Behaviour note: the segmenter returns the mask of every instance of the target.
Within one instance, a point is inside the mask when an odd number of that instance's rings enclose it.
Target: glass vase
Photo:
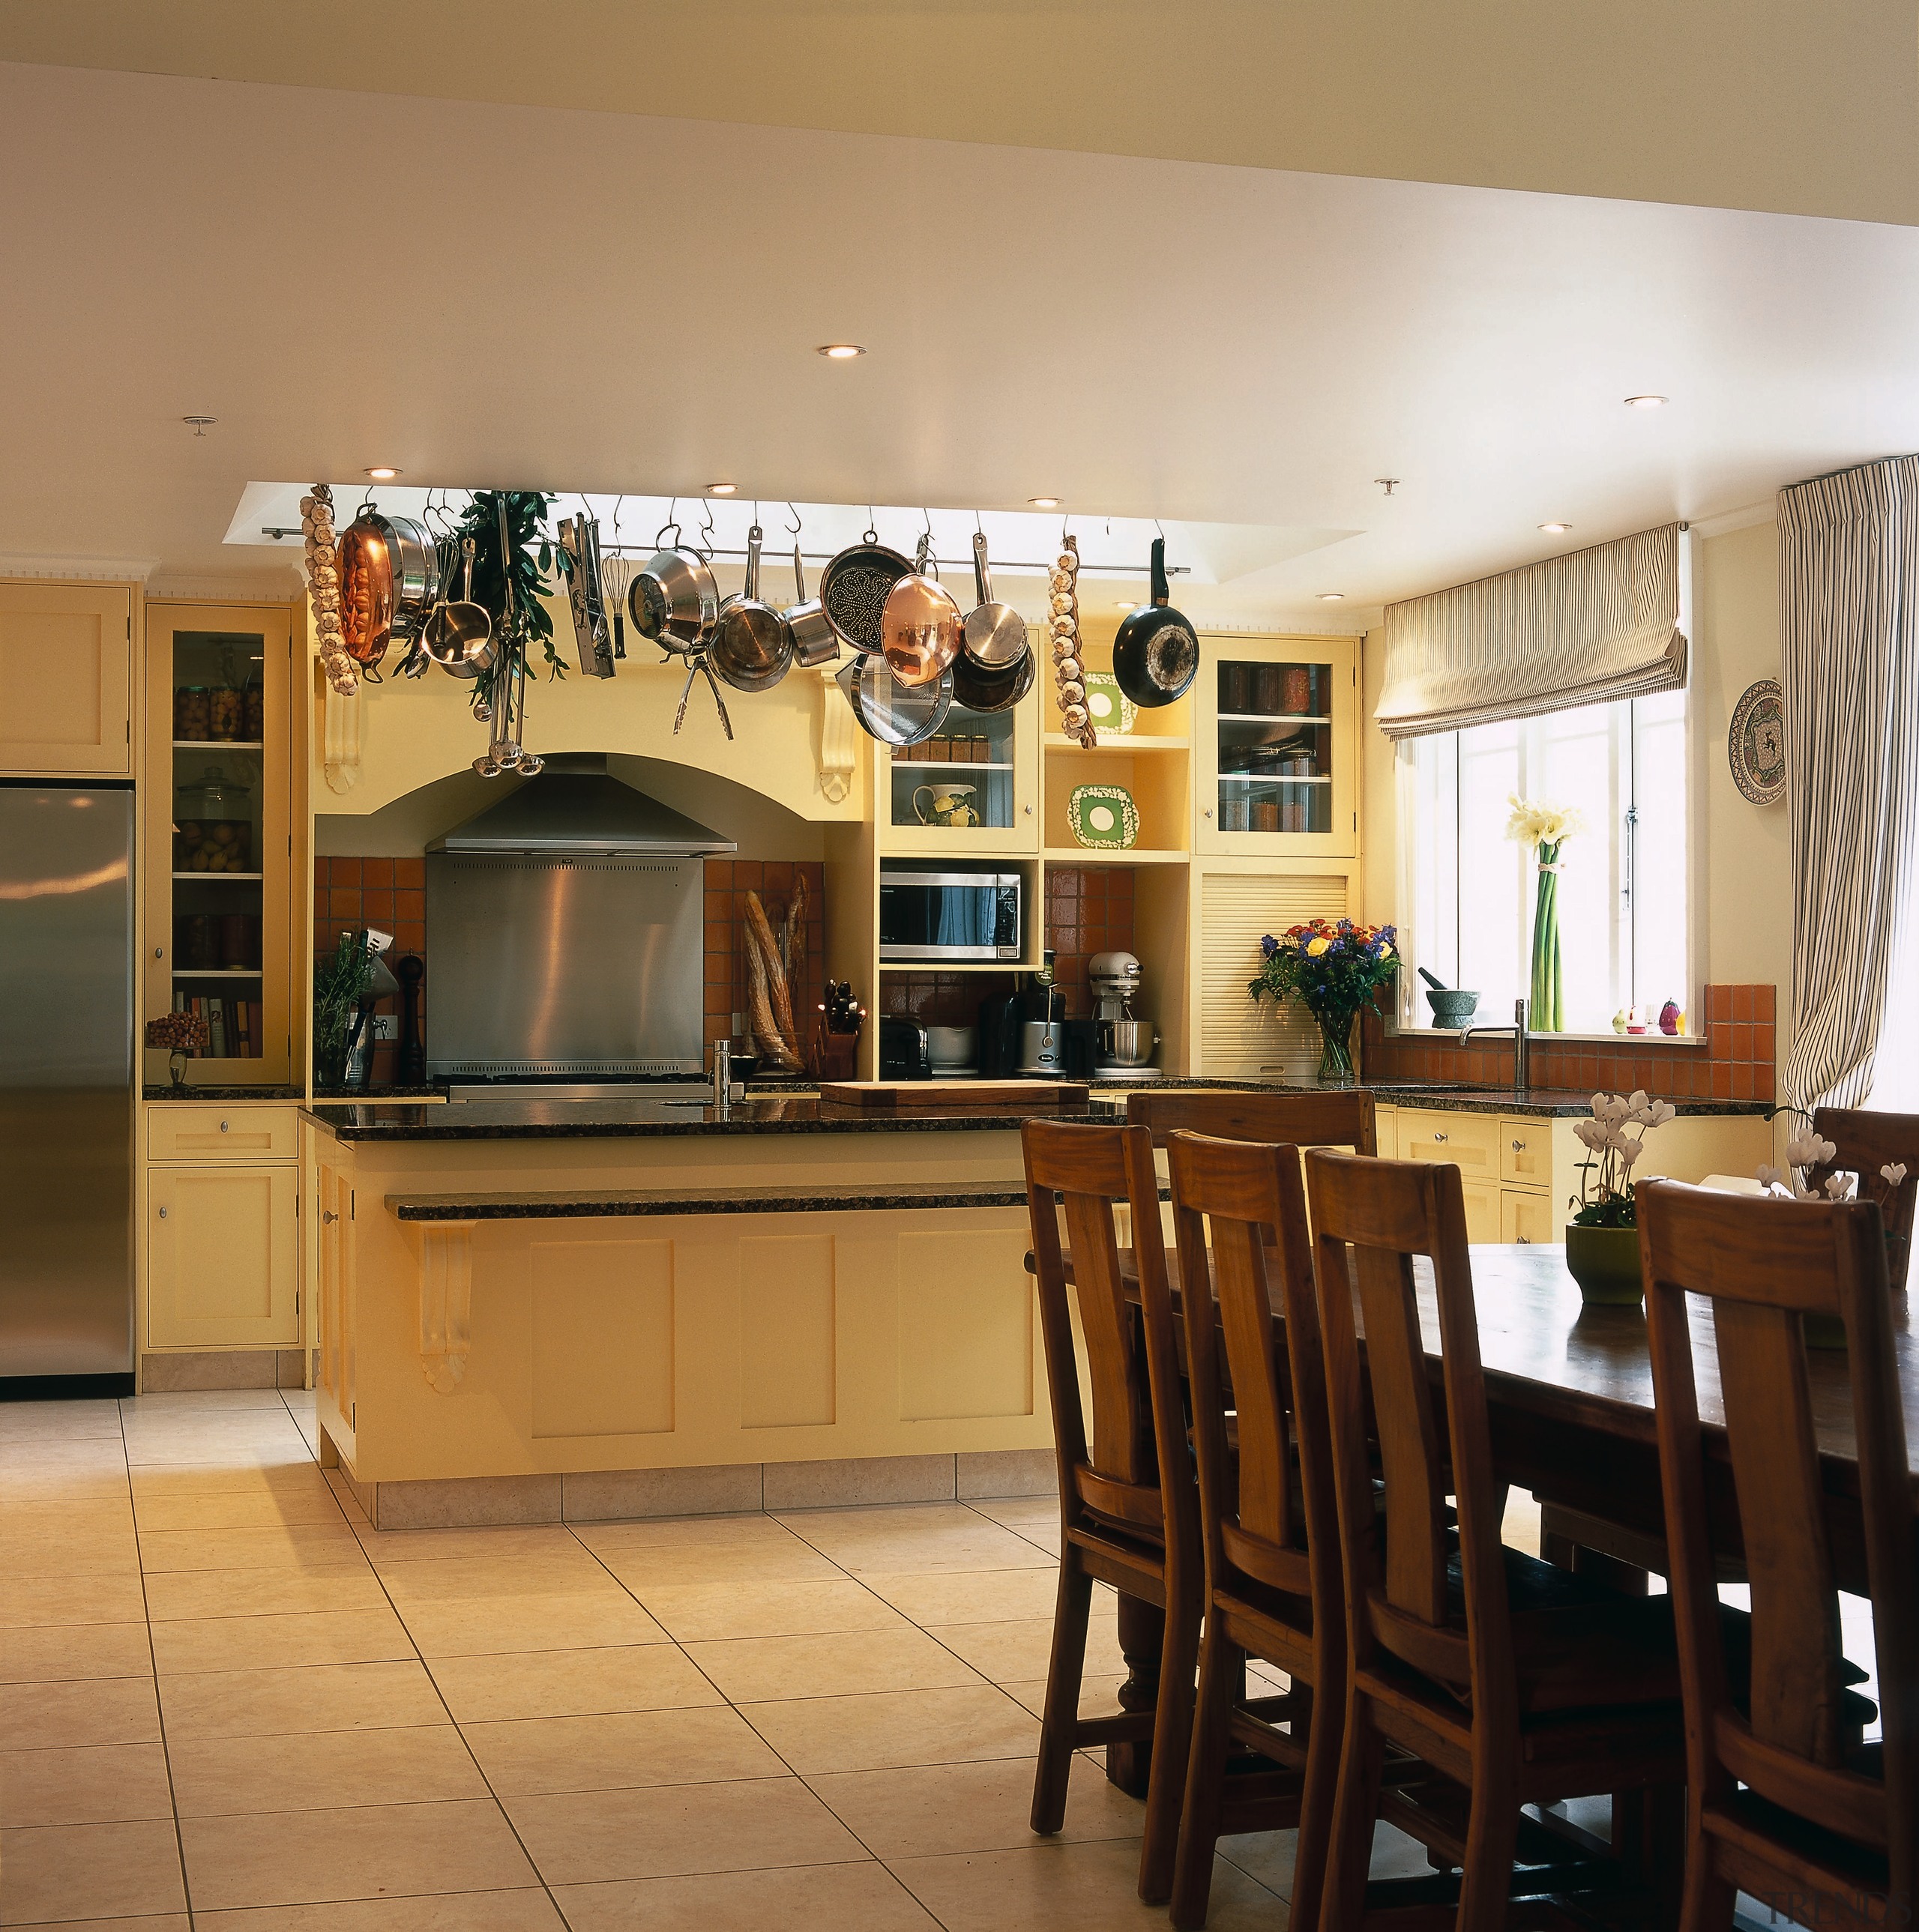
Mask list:
[[[1317,1076],[1320,1085],[1345,1087],[1356,1084],[1356,1075],[1352,1050],[1352,1036],[1356,1015],[1350,1012],[1315,1014],[1322,1034],[1322,1054]]]

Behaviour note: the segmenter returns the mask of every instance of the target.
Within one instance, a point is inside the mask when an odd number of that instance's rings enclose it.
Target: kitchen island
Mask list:
[[[454,1105],[325,1106],[302,1115],[302,1190],[317,1316],[318,1415],[325,1456],[344,1465],[370,1516],[382,1526],[539,1521],[1050,1490],[1051,1433],[1032,1283],[1022,1264],[1028,1238],[1019,1130],[1028,1112],[871,1112],[784,1095],[743,1099],[722,1110],[699,1100],[476,1100]]]

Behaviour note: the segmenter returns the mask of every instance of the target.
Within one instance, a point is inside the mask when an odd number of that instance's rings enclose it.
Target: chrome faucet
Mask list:
[[[731,1096],[731,1043],[730,1039],[723,1038],[714,1042],[713,1072],[713,1105],[722,1111],[728,1108]]]
[[[1458,1046],[1463,1049],[1473,1034],[1479,1033],[1503,1034],[1509,1032],[1514,1036],[1515,1047],[1514,1085],[1515,1090],[1524,1092],[1529,1088],[1529,1037],[1527,1024],[1527,1001],[1523,996],[1515,1001],[1515,1022],[1511,1026],[1485,1027],[1470,1023],[1458,1036]]]

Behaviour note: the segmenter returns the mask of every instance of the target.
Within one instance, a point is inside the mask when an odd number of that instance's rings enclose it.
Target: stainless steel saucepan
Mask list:
[[[710,638],[718,617],[720,600],[710,566],[700,554],[680,544],[677,525],[664,526],[656,542],[663,541],[668,529],[674,532],[674,547],[658,550],[634,578],[629,594],[628,613],[640,634],[671,654],[685,655],[702,647]]]
[[[841,652],[840,640],[821,600],[807,598],[800,549],[796,543],[793,554],[796,601],[783,614],[791,641],[793,660],[803,668],[815,668],[837,661]]]
[[[758,598],[759,577],[763,532],[757,521],[749,529],[743,596],[728,598],[722,607],[706,655],[720,678],[737,689],[755,692],[771,688],[785,676],[792,661],[792,644],[784,618]]]

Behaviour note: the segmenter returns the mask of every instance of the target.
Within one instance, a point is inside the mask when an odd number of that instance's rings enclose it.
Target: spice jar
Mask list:
[[[256,743],[264,743],[264,688],[257,682],[246,686],[243,693],[244,722],[242,735],[245,740]]]
[[[209,736],[215,740],[233,741],[239,740],[243,734],[244,704],[242,692],[235,688],[215,688],[208,695],[209,728]]]
[[[1294,716],[1311,715],[1312,705],[1311,679],[1309,667],[1302,664],[1290,664],[1283,667],[1281,712]]]
[[[175,695],[173,736],[176,740],[203,741],[211,737],[209,692],[204,687],[177,687]]]
[[[209,766],[200,782],[182,786],[176,790],[173,867],[176,872],[240,873],[251,871],[250,788],[225,778],[217,766]]]

